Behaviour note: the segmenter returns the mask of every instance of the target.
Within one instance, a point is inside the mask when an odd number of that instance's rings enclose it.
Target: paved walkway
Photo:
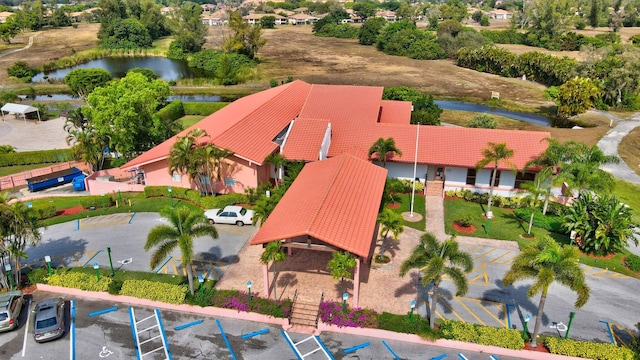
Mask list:
[[[620,119],[606,112],[598,112],[603,115],[604,115],[617,122],[617,125],[608,132],[596,145],[607,155],[613,155],[618,156],[618,147],[622,139],[631,131],[640,125],[640,113],[636,113],[628,119]],[[617,178],[636,184],[640,184],[640,176],[633,171],[631,167],[622,160],[617,164],[605,164],[600,168],[611,173]],[[640,164],[631,164],[631,166],[640,166]]]
[[[34,120],[24,120],[12,115],[4,114],[4,121],[0,121],[0,145],[11,145],[18,151],[50,150],[55,149],[65,149],[69,147],[65,141],[67,134],[64,128],[65,120],[61,118],[38,122]]]
[[[29,38],[29,42],[25,47],[8,51],[1,54],[0,53],[0,58],[5,57],[14,53],[28,49],[32,46],[35,38],[37,36],[41,33],[39,32],[32,35]]]

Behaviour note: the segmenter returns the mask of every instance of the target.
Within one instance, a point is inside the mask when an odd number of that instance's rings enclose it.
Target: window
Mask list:
[[[493,182],[494,186],[499,186],[500,182],[501,171],[499,170],[497,170],[496,173],[495,181],[494,184]],[[489,185],[491,185],[491,181],[493,176],[493,171],[492,169],[491,176],[489,179]]]
[[[176,173],[172,174],[171,178],[173,182],[181,182],[181,174],[174,174]]]
[[[224,178],[224,185],[227,186],[236,186],[236,179],[234,178]]]
[[[466,182],[467,185],[475,185],[476,181],[476,170],[474,169],[467,169],[467,173]]]
[[[522,174],[520,171],[516,176],[515,183],[515,188],[522,188],[522,184],[532,181],[536,178],[534,173],[526,173]]]

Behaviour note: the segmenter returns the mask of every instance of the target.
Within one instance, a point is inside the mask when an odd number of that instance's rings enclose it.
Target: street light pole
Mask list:
[[[99,266],[99,265],[96,261],[93,265],[93,269],[94,267],[96,274],[98,283],[100,281]]]
[[[409,321],[412,322],[412,317],[414,310],[416,306],[416,301],[414,300],[412,300],[410,304],[410,308],[411,308],[409,316]]]
[[[14,282],[13,277],[11,271],[12,269],[10,264],[8,263],[5,264],[5,269],[7,273],[8,278],[9,277],[11,288],[12,291],[15,290]]]
[[[51,257],[47,255],[46,257],[45,255],[45,261],[47,264],[49,272],[49,276],[53,275],[52,274],[51,259]]]
[[[346,303],[349,296],[350,295],[346,292],[344,292],[342,297],[343,299],[343,312],[346,313],[347,313],[347,305]]]
[[[247,285],[248,291],[249,302],[251,302],[252,301],[252,297],[251,293],[252,283],[251,281],[247,281]]]
[[[104,211],[105,207],[105,200],[104,196],[105,194],[104,190],[101,190],[102,202],[102,208]]]
[[[107,252],[109,260],[110,267],[111,271],[111,275],[112,277],[116,274],[115,273],[112,262],[111,251],[110,247],[107,247]]]
[[[168,190],[170,198],[170,207],[173,207],[172,196],[172,187],[170,186],[169,185]]]
[[[575,312],[570,312],[568,325],[567,326],[567,330],[565,334],[565,339],[567,339],[569,335],[569,333],[573,319],[575,315]]]

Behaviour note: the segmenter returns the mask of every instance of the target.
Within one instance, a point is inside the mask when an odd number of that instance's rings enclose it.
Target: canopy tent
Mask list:
[[[26,123],[26,113],[37,112],[38,117],[38,121],[41,121],[40,117],[39,110],[33,106],[11,103],[7,103],[0,109],[2,113],[2,118],[5,122],[4,114],[5,116],[5,112],[11,114],[11,113],[16,114],[21,114]]]

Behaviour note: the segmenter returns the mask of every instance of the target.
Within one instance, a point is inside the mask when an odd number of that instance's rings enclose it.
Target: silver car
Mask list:
[[[43,342],[56,339],[64,335],[65,330],[64,319],[64,309],[65,305],[63,299],[58,298],[39,302],[34,309],[34,338],[36,342]]]
[[[18,327],[18,320],[24,301],[21,290],[15,290],[0,295],[0,332],[9,331]]]

